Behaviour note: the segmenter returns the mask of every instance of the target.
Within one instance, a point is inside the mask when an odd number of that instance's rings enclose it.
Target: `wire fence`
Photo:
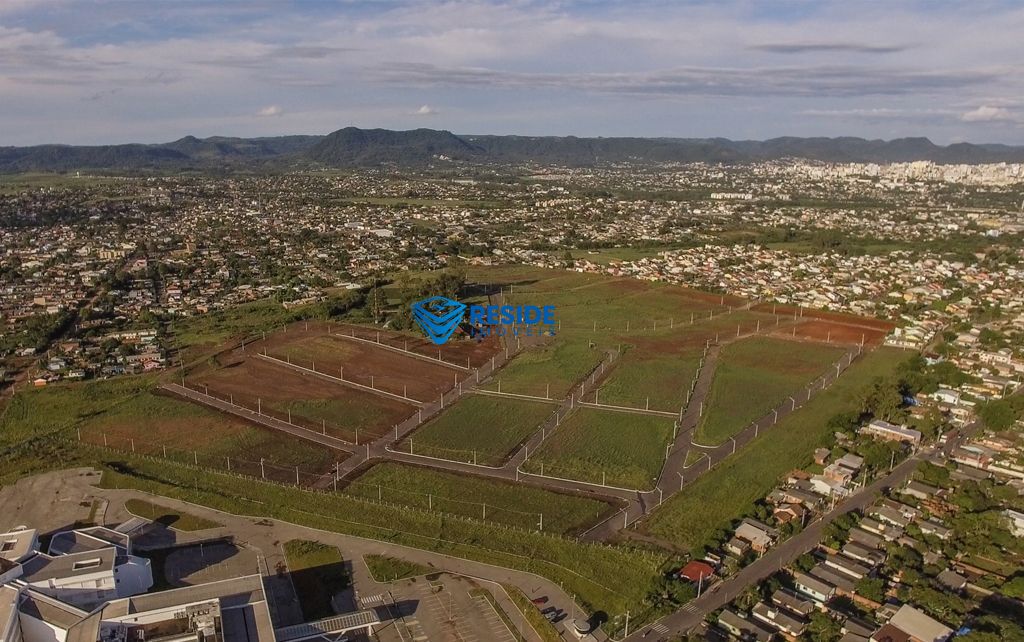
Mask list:
[[[550,515],[546,529],[544,512],[521,511],[497,504],[473,501],[436,493],[424,492],[369,482],[338,480],[330,466],[292,466],[262,458],[258,460],[225,455],[215,455],[197,450],[190,450],[120,434],[101,432],[79,432],[76,437],[80,443],[141,457],[190,466],[198,469],[256,479],[279,484],[326,492],[337,492],[371,502],[386,505],[417,508],[433,513],[444,514],[528,530],[550,531],[557,516]]]

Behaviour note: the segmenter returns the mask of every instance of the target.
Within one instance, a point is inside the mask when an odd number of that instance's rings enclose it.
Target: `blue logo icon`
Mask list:
[[[434,296],[412,304],[413,317],[431,342],[438,346],[447,342],[461,322],[468,306],[457,301],[441,296]]]

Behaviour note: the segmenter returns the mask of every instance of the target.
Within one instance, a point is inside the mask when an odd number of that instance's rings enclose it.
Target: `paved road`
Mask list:
[[[896,486],[908,478],[927,454],[921,453],[909,458],[897,466],[887,475],[873,482],[839,504],[833,510],[808,525],[804,530],[771,550],[758,560],[744,568],[735,575],[723,581],[678,611],[631,634],[626,640],[634,642],[660,640],[666,640],[692,629],[702,622],[707,614],[728,604],[748,587],[757,583],[785,567],[801,555],[815,548],[822,537],[824,527],[840,515],[867,507],[884,488]],[[658,634],[652,629],[656,625],[667,633]]]

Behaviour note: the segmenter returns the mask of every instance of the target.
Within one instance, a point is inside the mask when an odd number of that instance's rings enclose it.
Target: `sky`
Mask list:
[[[687,2],[683,0],[455,2],[266,0],[0,0],[0,146],[50,143],[91,144],[171,141],[186,135],[261,136],[328,133],[345,126],[446,129],[461,134],[764,138],[791,136],[929,137],[935,142],[1024,143],[1024,2],[909,0]]]

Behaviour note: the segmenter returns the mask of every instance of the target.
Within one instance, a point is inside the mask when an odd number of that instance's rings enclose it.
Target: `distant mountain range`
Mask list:
[[[401,131],[347,127],[324,136],[291,136],[256,138],[213,137],[201,139],[190,136],[169,143],[96,146],[45,145],[26,147],[0,147],[0,172],[99,170],[213,170],[376,166],[381,165],[420,166],[445,160],[479,163],[525,163],[589,166],[611,163],[711,162],[736,163],[795,158],[833,162],[900,162],[920,160],[948,163],[1024,162],[1024,146],[988,145],[961,143],[939,147],[926,138],[903,138],[886,141],[851,137],[829,138],[780,137],[763,141],[733,141],[728,139],[531,137],[527,136],[456,135],[448,131],[425,129]]]

